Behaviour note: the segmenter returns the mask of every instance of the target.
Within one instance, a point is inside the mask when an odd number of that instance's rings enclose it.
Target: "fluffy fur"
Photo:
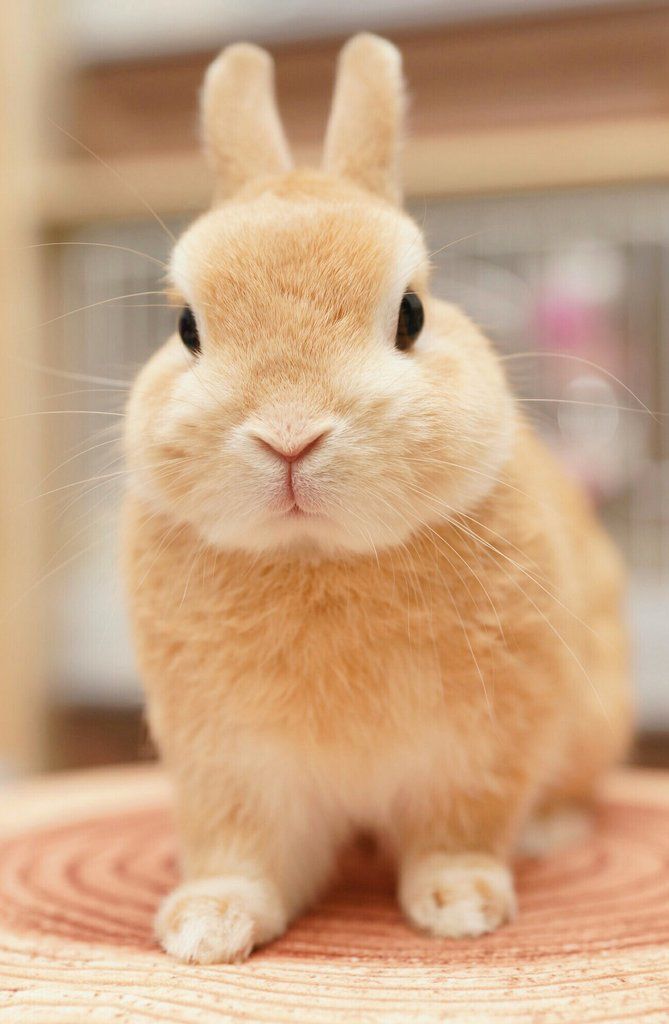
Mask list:
[[[320,892],[338,849],[359,826],[375,830],[397,861],[400,903],[412,923],[437,935],[478,935],[507,921],[516,907],[508,861],[523,829],[539,844],[531,816],[546,821],[587,800],[598,775],[623,753],[629,733],[626,641],[621,616],[621,567],[589,508],[518,414],[494,351],[465,315],[429,295],[427,257],[418,228],[396,207],[398,127],[403,103],[399,55],[387,42],[361,35],[342,54],[323,172],[292,171],[273,97],[269,59],[251,45],[227,49],[207,74],[203,101],[205,141],[218,175],[216,203],[178,242],[172,261],[173,289],[194,309],[202,351],[195,357],[173,336],[140,373],[128,407],[126,445],[132,476],[124,517],[124,560],[138,657],[147,693],[150,724],[174,783],[185,881],[162,906],[156,929],[165,949],[187,961],[234,961],[280,933]],[[413,350],[401,353],[393,345],[399,305],[408,286],[421,295],[426,324]],[[276,452],[293,453],[307,445],[306,454],[288,465]]]

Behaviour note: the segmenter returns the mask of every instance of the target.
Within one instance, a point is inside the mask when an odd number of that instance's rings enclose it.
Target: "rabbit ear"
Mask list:
[[[399,148],[405,108],[401,55],[395,46],[375,35],[362,33],[350,40],[340,53],[333,103],[324,146],[324,167],[327,171],[345,176],[372,191],[394,202],[400,202]]]
[[[222,199],[256,177],[284,173],[292,168],[292,160],[277,109],[274,88],[274,68],[272,59],[267,52],[252,44],[240,43],[226,48],[207,70],[201,96],[201,121],[205,147],[216,176],[216,200]]]

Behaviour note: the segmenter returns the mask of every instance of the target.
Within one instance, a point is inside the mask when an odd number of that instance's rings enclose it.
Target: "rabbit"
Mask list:
[[[511,860],[527,835],[534,850],[567,834],[588,805],[599,777],[625,754],[632,725],[621,562],[584,498],[519,412],[496,351],[464,313],[430,294],[428,256],[420,229],[401,209],[399,158],[405,101],[400,53],[382,38],[361,33],[341,50],[321,170],[295,169],[277,111],[271,58],[254,44],[232,44],[208,68],[202,95],[202,134],[215,179],[214,205],[179,238],[170,261],[170,294],[181,309],[176,332],[140,371],[128,400],[124,439],[129,475],[122,525],[123,565],[138,663],[147,697],[147,720],[172,783],[183,880],[158,908],[155,934],[166,952],[188,963],[237,962],[280,935],[324,890],[343,845],[360,830],[371,831],[396,865],[398,901],[410,924],[437,937],[470,938],[494,931],[517,912]]]

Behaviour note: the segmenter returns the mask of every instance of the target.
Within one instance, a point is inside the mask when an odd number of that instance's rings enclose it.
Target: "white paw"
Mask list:
[[[221,876],[182,884],[166,897],[158,911],[155,923],[156,934],[164,950],[171,955],[185,962],[204,964],[239,962],[246,959],[254,947],[275,938],[286,929],[286,917],[277,893],[271,884],[238,876]]]
[[[414,859],[403,866],[399,890],[399,902],[407,916],[416,926],[437,936],[456,938],[478,936],[494,930],[515,915],[516,903],[512,875],[505,865],[488,855],[471,853],[452,855],[440,852],[434,852]]]

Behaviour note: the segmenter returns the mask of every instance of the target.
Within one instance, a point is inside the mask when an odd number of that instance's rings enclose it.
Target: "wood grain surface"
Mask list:
[[[239,966],[188,967],[168,959],[155,946],[150,925],[156,904],[177,878],[175,837],[170,822],[168,786],[156,768],[132,768],[57,776],[4,789],[0,803],[0,1021],[21,1024],[194,1022],[299,1022],[303,1024],[442,1022],[510,1024],[586,1024],[626,1022],[669,1023],[669,774],[629,770],[611,779],[602,794],[596,830],[589,840],[542,862],[518,862],[520,912],[517,921],[492,936],[459,942],[430,939],[409,929],[394,904],[392,878],[369,851],[359,850],[343,865],[341,877],[317,907],[286,935]]]

